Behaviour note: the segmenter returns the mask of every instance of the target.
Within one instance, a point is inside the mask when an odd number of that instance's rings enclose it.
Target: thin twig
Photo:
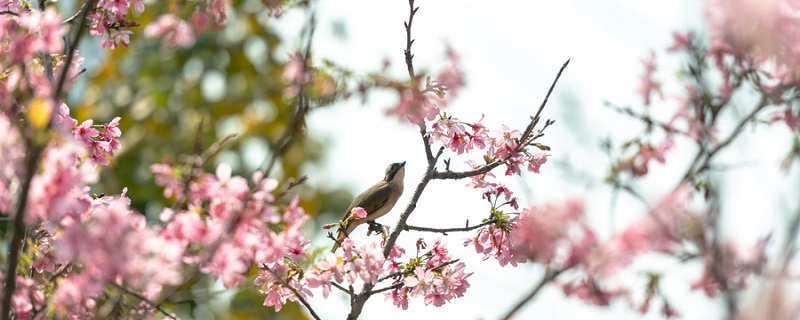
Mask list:
[[[81,8],[72,16],[63,21],[62,24],[72,24],[76,18],[77,19],[80,15],[80,14],[84,9],[88,2],[85,2]]]
[[[112,282],[113,285],[126,293],[135,297],[145,302],[151,306],[157,309],[161,312],[167,317],[173,319],[178,319],[175,315],[166,310],[161,304],[156,303],[139,293],[127,287]]]
[[[702,157],[702,152],[699,152],[698,157],[696,157],[689,169],[684,176],[683,180],[686,181],[709,168],[710,162],[714,155],[733,142],[738,135],[743,131],[743,127],[748,123],[753,120],[758,113],[760,111],[767,106],[768,102],[765,96],[762,98],[758,106],[751,111],[748,115],[741,119],[732,132],[727,138],[715,146],[715,148],[708,152],[706,156]],[[696,166],[695,165],[700,159],[704,159],[700,165]]]
[[[280,199],[289,193],[290,190],[299,185],[305,182],[308,178],[307,176],[301,176],[300,178],[294,179],[290,179],[288,182],[280,192],[275,195],[276,200]]]
[[[64,89],[64,87],[70,66],[73,60],[74,56],[84,32],[89,11],[94,8],[97,0],[88,0],[80,12],[81,12],[80,24],[76,33],[73,41],[70,43],[69,50],[64,62],[62,71],[57,83],[53,96],[53,101],[59,101]]]
[[[279,281],[281,285],[287,288],[294,293],[295,297],[305,306],[310,313],[314,319],[320,320],[321,319],[316,313],[309,303],[306,300],[297,290],[297,289],[290,285],[287,280],[281,277],[273,270],[265,264],[261,266],[261,270],[265,270],[271,274],[275,279]]]
[[[561,274],[561,273],[567,269],[562,269],[552,270],[548,269],[545,273],[544,277],[540,281],[533,289],[533,290],[516,304],[503,318],[507,320],[512,318],[512,316],[522,308],[526,304],[537,295],[546,284],[553,280]]]
[[[372,295],[381,293],[387,291],[395,289],[400,287],[403,286],[403,283],[398,283],[387,287],[371,291],[370,292]]]
[[[569,58],[562,66],[557,74],[539,108],[533,117],[520,138],[519,143],[515,151],[520,152],[532,141],[542,136],[545,129],[553,123],[552,121],[547,121],[542,129],[538,131],[537,135],[531,136],[532,132],[539,120],[541,113],[563,72],[568,65],[570,61]],[[433,179],[461,179],[484,174],[505,163],[513,155],[510,155],[504,159],[499,159],[470,171],[456,172],[449,171],[441,172],[434,172]]]
[[[351,291],[343,287],[337,283],[335,282],[330,282],[333,287],[335,287],[340,290],[344,292],[350,296],[352,296],[354,293]]]
[[[415,231],[426,232],[441,233],[446,236],[448,232],[463,232],[470,231],[486,226],[491,225],[497,222],[494,218],[480,224],[472,226],[461,227],[451,228],[435,228],[423,227],[408,225],[405,226],[405,230],[409,231],[410,230]]]
[[[690,136],[689,134],[683,131],[674,128],[670,125],[654,119],[648,115],[644,114],[638,113],[629,107],[622,107],[618,106],[606,101],[603,105],[612,110],[618,113],[627,115],[635,119],[639,120],[643,122],[649,126],[656,126],[667,132],[674,134],[679,134],[685,136]]]

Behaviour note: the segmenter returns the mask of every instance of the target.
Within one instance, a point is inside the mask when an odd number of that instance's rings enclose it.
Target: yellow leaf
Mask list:
[[[52,103],[47,99],[40,97],[35,97],[31,102],[28,111],[28,116],[30,123],[34,128],[39,129],[45,128],[50,122],[53,109]]]

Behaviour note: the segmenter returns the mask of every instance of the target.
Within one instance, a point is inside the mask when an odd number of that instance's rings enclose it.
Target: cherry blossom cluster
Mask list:
[[[321,288],[323,297],[327,298],[334,286],[340,289],[359,283],[374,285],[387,280],[392,281],[385,299],[391,299],[396,306],[404,310],[408,308],[409,298],[421,298],[426,305],[441,306],[450,300],[463,296],[469,286],[468,278],[472,273],[465,273],[465,264],[452,259],[444,243],[438,239],[429,251],[419,254],[427,247],[421,238],[418,242],[417,255],[404,264],[402,260],[405,250],[399,246],[394,246],[388,257],[384,257],[382,246],[375,242],[358,246],[348,237],[341,242],[342,256],[329,253],[305,271],[302,266],[308,255],[302,249],[282,260],[260,264],[261,269],[255,281],[256,286],[266,295],[264,305],[280,310],[287,301],[297,301],[314,295],[310,289]]]
[[[230,166],[224,163],[218,166],[215,174],[203,173],[191,181],[186,188],[181,188],[182,170],[162,164],[153,165],[152,169],[156,176],[156,183],[165,187],[164,195],[171,196],[185,194],[188,201],[188,210],[165,209],[159,217],[165,225],[163,231],[165,237],[180,242],[187,251],[184,258],[187,262],[200,264],[200,271],[221,279],[226,288],[231,288],[239,284],[253,264],[272,263],[281,260],[287,255],[299,253],[308,245],[300,228],[308,218],[303,209],[298,206],[299,198],[294,198],[287,206],[279,207],[272,204],[276,197],[273,193],[279,182],[273,178],[267,178],[257,172],[251,179],[255,186],[251,188],[245,178],[232,175]],[[211,253],[203,248],[215,248]]]
[[[797,97],[796,86],[800,78],[798,66],[798,33],[800,21],[793,12],[797,5],[793,0],[714,0],[707,5],[705,13],[711,32],[707,38],[700,37],[693,32],[677,32],[673,34],[674,43],[666,51],[670,53],[688,56],[688,62],[681,72],[682,76],[681,91],[665,93],[665,83],[657,78],[656,53],[652,52],[643,62],[644,70],[638,90],[646,106],[652,105],[652,96],[677,104],[673,115],[664,121],[656,119],[647,114],[637,116],[648,124],[648,132],[654,127],[662,127],[665,135],[653,141],[632,140],[622,145],[629,155],[618,163],[612,173],[629,172],[634,176],[644,176],[648,171],[648,164],[653,158],[663,163],[665,154],[674,148],[675,135],[685,136],[700,144],[708,144],[713,148],[722,142],[716,120],[737,92],[754,88],[762,100],[753,112],[757,116],[761,110],[771,109],[764,120],[770,123],[783,123],[794,133],[800,132],[800,112],[789,102]]]
[[[447,61],[444,65],[444,68],[432,77],[427,77],[425,83],[425,87],[421,90],[413,86],[396,86],[400,97],[398,103],[386,110],[387,114],[396,116],[402,120],[407,120],[416,124],[422,124],[426,121],[433,121],[440,113],[440,107],[446,106],[452,99],[456,97],[458,92],[465,84],[465,78],[464,73],[460,66],[460,57],[449,46],[446,51]]]
[[[419,255],[419,251],[424,250],[427,244],[420,238],[417,243],[417,256],[404,265],[396,264],[388,268],[393,271],[395,288],[386,294],[386,300],[392,299],[394,305],[404,310],[408,308],[409,298],[422,298],[425,305],[432,305],[439,307],[456,298],[462,297],[470,285],[468,279],[473,273],[465,273],[466,265],[462,262],[458,262],[452,258],[446,246],[441,239],[437,239],[431,249],[426,253]],[[393,258],[399,258],[393,250]]]
[[[27,109],[34,97],[40,98],[43,106],[42,117],[46,123],[56,104],[51,101],[55,88],[55,75],[60,75],[65,63],[64,38],[66,31],[61,15],[53,8],[42,11],[15,1],[0,2],[0,11],[10,12],[12,14],[0,14],[0,65],[4,66],[0,73],[0,109],[12,116],[18,114]],[[64,88],[69,88],[79,72],[83,59],[79,57],[77,49],[68,70]]]
[[[648,311],[652,301],[657,295],[662,301],[661,313],[668,317],[680,314],[670,303],[667,297],[659,292],[659,281],[662,275],[650,274],[643,301],[635,303],[630,290],[621,287],[605,288],[605,284],[617,283],[615,276],[619,274],[638,257],[648,253],[665,255],[673,257],[679,261],[686,261],[698,258],[705,265],[704,272],[688,287],[694,290],[702,290],[710,297],[714,297],[722,290],[738,290],[744,288],[747,279],[756,274],[760,274],[766,262],[765,247],[769,240],[769,236],[764,237],[750,249],[742,250],[730,242],[724,240],[722,248],[724,252],[716,259],[712,241],[709,237],[706,228],[709,211],[705,209],[691,209],[690,201],[692,197],[693,189],[687,185],[682,185],[662,199],[660,203],[650,210],[647,214],[604,242],[588,242],[584,245],[591,250],[583,250],[582,258],[576,260],[583,275],[571,281],[561,283],[565,294],[575,296],[588,303],[599,305],[608,305],[613,298],[624,298],[632,303],[636,309],[643,313]]]
[[[112,284],[134,288],[149,298],[157,295],[163,286],[176,284],[181,280],[182,250],[179,243],[161,236],[159,228],[148,224],[143,216],[130,210],[130,200],[125,195],[125,191],[117,198],[89,193],[89,185],[98,181],[94,164],[86,160],[90,151],[80,138],[62,130],[62,123],[74,124],[71,120],[56,124],[54,133],[61,136],[50,140],[43,152],[40,169],[33,176],[29,193],[25,222],[28,226],[36,226],[30,236],[27,253],[31,259],[30,268],[36,272],[31,277],[17,275],[20,285],[16,287],[13,310],[18,317],[36,314],[42,315],[46,306],[51,304],[57,317],[77,316],[94,314],[98,302],[107,286]],[[3,144],[0,151],[12,157],[3,157],[3,171],[16,174],[15,168],[19,168],[23,144],[18,141],[20,134],[4,116],[0,116],[0,129],[11,136],[10,144]],[[0,184],[1,213],[9,213],[8,201],[13,193],[15,175],[4,174]],[[116,135],[120,135],[114,124],[106,128]]]
[[[162,38],[167,47],[176,48],[186,48],[191,46],[195,43],[197,35],[206,31],[211,28],[216,28],[224,24],[227,19],[227,12],[228,0],[203,0],[193,4],[193,11],[189,19],[184,19],[173,13],[168,13],[161,15],[153,22],[147,25],[144,30],[144,35],[153,38]],[[121,45],[127,47],[130,42],[130,36],[134,33],[130,29],[140,24],[130,18],[129,12],[143,12],[145,8],[144,0],[98,0],[95,10],[91,10],[88,17],[90,21],[90,35],[102,37],[101,46],[114,49]]]
[[[92,165],[98,164],[107,165],[110,163],[109,158],[114,158],[114,151],[121,149],[121,144],[118,139],[121,135],[121,131],[118,127],[121,117],[115,117],[111,122],[101,125],[95,125],[92,119],[86,120],[79,125],[77,120],[71,118],[67,104],[62,104],[59,109],[59,114],[57,117],[58,125],[62,129],[73,133],[75,140],[83,144],[88,149],[88,157],[87,162]]]
[[[545,163],[549,154],[543,152],[533,153],[528,150],[530,145],[546,151],[548,147],[537,144],[530,144],[530,140],[525,142],[521,141],[522,133],[503,124],[499,129],[489,130],[482,124],[483,118],[473,124],[464,122],[459,119],[443,113],[439,116],[437,121],[431,125],[431,130],[427,133],[429,145],[440,144],[461,155],[474,149],[486,149],[483,159],[488,163],[501,160],[506,167],[505,175],[521,174],[521,167],[525,166],[528,172],[539,173],[540,166]],[[472,180],[484,178],[481,176],[475,176]],[[476,167],[473,161],[468,163],[472,166]]]
[[[90,11],[88,15],[89,23],[89,34],[98,37],[102,37],[106,35],[101,42],[101,46],[113,49],[120,45],[127,46],[130,42],[130,36],[133,32],[128,29],[139,25],[136,21],[128,20],[128,13],[132,10],[140,13],[144,11],[145,7],[144,0],[98,0],[94,9]]]
[[[337,256],[333,253],[328,253],[323,259],[312,266],[308,271],[304,271],[299,265],[308,254],[301,249],[292,255],[289,264],[281,260],[261,264],[261,269],[255,281],[260,291],[266,295],[264,305],[274,307],[278,312],[287,301],[297,301],[298,297],[303,298],[314,295],[309,289],[322,288],[323,297],[327,298],[331,291],[333,282],[344,284],[346,279],[347,284],[351,286],[359,279],[365,283],[374,284],[387,272],[384,266],[387,259],[383,256],[382,247],[375,243],[356,247],[351,239],[344,239],[341,244],[343,252],[342,256]]]

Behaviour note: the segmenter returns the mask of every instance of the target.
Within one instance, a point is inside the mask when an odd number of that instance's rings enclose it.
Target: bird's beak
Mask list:
[[[407,161],[403,161],[401,164],[401,167],[405,167],[404,166],[406,162]]]

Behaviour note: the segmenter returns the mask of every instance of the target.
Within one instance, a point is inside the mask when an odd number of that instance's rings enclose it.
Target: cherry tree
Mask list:
[[[130,46],[141,36],[158,39],[168,50],[190,50],[207,33],[224,26],[237,2],[214,0],[170,4],[139,29],[139,20],[151,10],[143,0],[86,0],[69,15],[54,1],[0,0],[0,155],[0,213],[3,217],[2,319],[77,318],[177,318],[174,299],[202,277],[233,291],[255,286],[266,308],[279,311],[287,305],[300,304],[312,318],[321,318],[308,298],[317,294],[327,298],[334,292],[350,297],[348,319],[358,319],[366,303],[388,303],[404,311],[412,300],[440,308],[469,294],[470,284],[485,277],[447,249],[453,246],[471,247],[484,262],[510,268],[529,263],[546,271],[504,316],[509,319],[547,287],[559,288],[566,296],[600,308],[619,302],[642,314],[655,309],[664,317],[677,317],[685,312],[662,286],[663,273],[644,274],[644,286],[629,285],[618,278],[632,272],[631,264],[647,255],[658,255],[678,263],[702,263],[702,271],[688,287],[724,301],[728,317],[762,316],[768,308],[773,318],[797,317],[797,303],[781,293],[791,278],[799,213],[775,228],[787,237],[778,255],[767,255],[766,249],[776,238],[770,233],[748,247],[741,247],[719,228],[725,206],[717,171],[720,155],[751,127],[786,126],[793,142],[782,168],[788,171],[799,152],[800,117],[795,104],[797,4],[790,0],[715,0],[706,5],[709,35],[679,30],[666,54],[678,55],[683,62],[677,78],[659,78],[658,51],[644,58],[640,88],[642,106],[606,106],[642,123],[643,131],[619,145],[607,144],[614,159],[606,182],[648,206],[637,220],[604,237],[588,219],[586,200],[577,195],[566,201],[532,205],[506,182],[521,173],[544,174],[553,149],[567,147],[549,144],[544,133],[557,122],[543,115],[561,78],[570,76],[568,58],[552,76],[553,80],[525,127],[487,127],[483,121],[494,116],[489,110],[479,119],[463,119],[451,104],[465,88],[467,73],[455,48],[446,47],[445,62],[428,72],[414,65],[415,18],[423,14],[415,0],[409,0],[404,19],[405,40],[402,61],[408,74],[396,79],[383,70],[360,75],[314,54],[315,15],[308,1],[262,1],[264,19],[277,19],[288,10],[308,9],[307,33],[303,46],[288,58],[280,73],[282,99],[293,108],[261,167],[239,176],[228,162],[211,167],[210,161],[237,139],[231,135],[208,144],[198,137],[193,154],[174,161],[154,161],[147,166],[168,205],[152,218],[140,213],[124,186],[116,196],[93,192],[104,170],[124,148],[122,124],[131,120],[117,116],[104,123],[78,116],[66,97],[80,88],[75,81],[91,76],[81,66],[88,59],[77,50],[87,36],[99,39],[94,44],[110,52]],[[369,231],[379,235],[366,242],[332,237],[313,243],[303,228],[313,215],[304,208],[298,190],[308,178],[277,173],[294,145],[305,138],[305,116],[337,99],[364,98],[374,90],[391,91],[397,98],[385,115],[416,129],[425,167],[419,181],[407,181],[408,203],[399,203],[400,219],[393,225],[370,224]],[[480,190],[484,218],[481,222],[444,228],[408,224],[429,184],[456,179],[468,188]],[[636,182],[649,174],[656,162],[665,163],[679,149],[694,154],[681,178],[660,200],[650,203]],[[767,283],[763,300],[742,302],[740,293],[755,281]],[[757,97],[743,115],[736,112],[739,96]],[[409,230],[423,234],[412,247],[401,247],[396,240],[413,235]],[[347,222],[338,221],[317,232],[334,232]],[[672,110],[665,119],[652,111],[656,107]],[[343,250],[323,254],[335,241]],[[361,207],[350,212],[355,219],[366,215]],[[732,127],[719,119],[735,118]]]

